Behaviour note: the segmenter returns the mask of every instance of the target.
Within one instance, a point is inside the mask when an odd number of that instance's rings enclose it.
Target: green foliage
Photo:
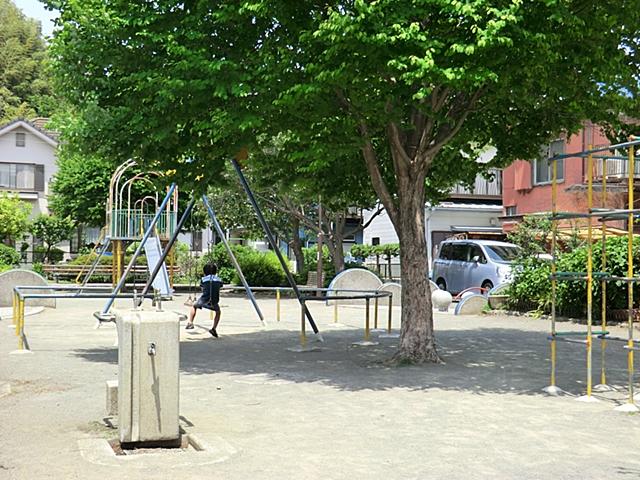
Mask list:
[[[11,270],[13,267],[13,266],[0,263],[0,273],[4,272],[5,271]]]
[[[398,256],[400,252],[400,248],[399,244],[393,243],[385,244],[378,245],[373,247],[373,253],[379,255],[384,256],[388,261],[393,257]]]
[[[372,255],[375,247],[370,245],[362,244],[355,244],[350,248],[350,253],[352,257],[360,261],[364,261],[371,255]]]
[[[34,263],[57,263],[62,261],[64,257],[64,251],[58,248],[54,247],[49,248],[41,246],[35,246],[33,250],[33,259]]]
[[[0,264],[8,266],[19,266],[21,258],[20,253],[13,248],[9,246],[0,243]]]
[[[508,302],[511,308],[522,309],[535,309],[541,312],[549,312],[551,305],[551,282],[549,278],[551,268],[549,263],[532,257],[523,257],[514,264],[514,278],[508,292],[510,296]],[[627,250],[628,242],[626,236],[608,238],[606,244],[606,267],[603,267],[602,240],[593,244],[593,272],[605,271],[613,276],[625,277],[627,273]],[[586,280],[574,281],[557,281],[557,311],[559,315],[574,316],[584,316],[586,312]],[[558,272],[586,272],[587,256],[587,246],[583,246],[558,254],[557,267]],[[607,282],[607,309],[625,309],[627,305],[627,284],[623,282]],[[593,283],[593,319],[600,319],[602,296],[601,282],[596,278]],[[640,239],[635,235],[633,243],[633,261],[635,266],[640,263]],[[634,285],[634,298],[639,298],[640,286]]]
[[[521,247],[520,255],[525,258],[548,252],[548,243],[551,233],[551,222],[549,218],[538,216],[525,216],[507,236],[508,241]]]
[[[105,203],[108,196],[109,181],[115,167],[113,163],[95,156],[80,155],[70,151],[70,147],[64,144],[60,148],[58,158],[58,170],[55,175],[51,186],[52,192],[49,201],[50,208],[58,217],[71,218],[76,222],[90,226],[99,227],[105,225]]]
[[[97,253],[87,252],[89,253],[82,254],[77,256],[73,259],[68,262],[69,265],[90,265],[94,262],[97,257]],[[102,256],[100,260],[100,265],[112,265],[112,256]]]
[[[56,105],[52,97],[49,76],[45,71],[46,49],[45,43],[41,35],[40,25],[36,20],[25,17],[11,0],[0,0],[0,75],[0,124],[16,118],[31,118],[35,116],[49,116]]]
[[[41,214],[33,221],[30,227],[31,234],[36,238],[41,240],[46,245],[42,250],[44,257],[37,261],[52,262],[61,261],[62,259],[58,253],[54,253],[54,246],[58,243],[69,238],[74,227],[73,222],[67,217],[63,218],[51,215],[45,215]]]
[[[40,275],[44,277],[46,277],[46,273],[44,271],[43,265],[42,263],[34,262],[32,265],[32,270]]]
[[[31,206],[27,203],[19,200],[17,196],[11,196],[5,193],[0,193],[0,242],[11,240],[15,240],[23,236],[28,230],[28,218],[31,211]]]
[[[286,284],[286,277],[274,251],[260,252],[245,246],[237,245],[231,245],[232,250],[249,285],[254,286],[280,286]],[[240,280],[223,244],[219,243],[208,253],[201,258],[196,273],[199,279],[203,271],[203,266],[207,263],[215,263],[218,267],[218,274],[225,283],[241,284]]]
[[[282,286],[287,284],[284,272],[275,253],[270,251],[266,252],[260,252],[254,251],[242,257],[239,261],[244,275],[249,285],[264,286]],[[236,273],[233,281],[236,285],[241,283]]]

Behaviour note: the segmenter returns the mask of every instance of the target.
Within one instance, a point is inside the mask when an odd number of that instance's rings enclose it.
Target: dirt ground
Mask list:
[[[97,329],[91,314],[103,305],[98,301],[59,301],[58,307],[26,318],[26,330],[33,354],[13,355],[17,343],[8,318],[0,319],[0,479],[103,479],[117,474],[120,478],[185,479],[351,479],[627,479],[640,478],[640,415],[616,412],[612,408],[625,401],[626,355],[621,344],[609,344],[607,355],[609,381],[617,390],[597,396],[599,403],[582,403],[574,400],[584,392],[586,378],[584,346],[559,343],[558,383],[568,394],[551,398],[541,391],[549,382],[548,321],[521,317],[436,315],[437,340],[446,364],[390,368],[383,362],[392,355],[397,339],[380,339],[380,345],[365,347],[351,345],[362,338],[363,307],[341,307],[338,326],[331,326],[333,308],[315,302],[310,306],[324,337],[320,352],[294,353],[286,349],[298,345],[299,311],[295,300],[283,300],[282,321],[275,322],[275,300],[259,298],[269,324],[262,328],[247,299],[224,298],[219,340],[208,335],[209,315],[201,312],[191,333],[181,328],[181,426],[203,444],[203,451],[154,452],[115,457],[105,445],[118,434],[105,419],[105,381],[117,378],[117,353],[113,323]],[[185,312],[184,295],[162,305],[165,309]],[[597,341],[594,351],[594,371],[599,372],[600,347]],[[564,323],[561,329],[582,330],[583,326]],[[613,328],[611,332],[624,335],[624,328]]]

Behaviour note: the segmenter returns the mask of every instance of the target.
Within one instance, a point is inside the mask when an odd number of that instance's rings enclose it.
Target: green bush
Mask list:
[[[254,286],[278,286],[286,284],[286,277],[277,257],[274,252],[260,252],[248,247],[240,245],[230,245],[231,249],[238,262],[249,285]],[[202,256],[199,260],[193,276],[197,277],[194,281],[199,281],[206,263],[215,263],[218,267],[218,274],[223,282],[237,284],[241,283],[234,266],[223,244],[219,243],[209,252]]]
[[[35,246],[33,252],[33,263],[44,263],[47,259],[45,258],[46,252],[46,248],[43,246]],[[64,257],[64,251],[53,246],[49,252],[49,257],[48,259],[49,263],[56,263],[61,261]]]
[[[531,256],[514,263],[514,278],[508,292],[510,296],[508,302],[509,308],[524,309],[534,309],[546,313],[550,312],[552,298],[550,274],[551,264]],[[595,242],[593,246],[593,272],[605,272],[609,275],[623,277],[627,276],[627,236],[608,238],[606,244],[606,267],[603,268],[602,241]],[[583,280],[557,282],[556,310],[559,315],[579,317],[586,314],[587,283]],[[581,246],[570,251],[557,254],[557,272],[586,272],[588,252],[586,246]],[[607,282],[607,309],[627,309],[627,286],[626,282]],[[593,319],[598,320],[601,314],[602,294],[601,281],[595,278],[593,282]],[[633,245],[633,265],[640,265],[640,239],[634,236]],[[639,299],[640,285],[634,284],[634,298]]]
[[[95,260],[98,254],[89,252],[79,255],[73,259],[68,262],[69,265],[91,265]],[[100,260],[100,265],[112,265],[112,256],[102,256]]]
[[[46,275],[43,268],[43,264],[38,262],[36,262],[32,264],[32,270],[42,276],[45,277]]]
[[[286,285],[286,276],[275,253],[270,251],[268,252],[258,252],[256,251],[242,257],[242,259],[238,259],[243,273],[249,285],[256,286],[265,286],[269,287],[278,286]],[[237,284],[241,283],[237,274],[234,274],[233,283]]]
[[[20,263],[21,257],[19,252],[15,250],[15,248],[0,243],[0,264],[8,266],[18,266]]]
[[[355,244],[350,248],[350,253],[352,257],[362,262],[366,260],[369,256],[373,254],[375,247],[370,245],[362,244]]]

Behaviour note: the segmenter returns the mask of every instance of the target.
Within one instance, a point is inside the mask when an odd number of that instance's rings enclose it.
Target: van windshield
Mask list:
[[[488,245],[485,245],[485,248],[489,257],[493,260],[499,262],[505,263],[509,263],[516,259],[519,253],[519,247],[515,246]]]

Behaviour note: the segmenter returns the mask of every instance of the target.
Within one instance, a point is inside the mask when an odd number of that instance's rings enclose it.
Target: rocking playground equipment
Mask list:
[[[626,404],[618,406],[616,410],[634,412],[639,410],[634,401],[634,351],[638,349],[633,330],[634,312],[634,301],[633,286],[640,281],[640,277],[634,277],[633,256],[633,235],[634,220],[640,215],[640,209],[634,209],[634,191],[635,149],[640,142],[636,136],[627,142],[598,148],[593,148],[577,153],[555,155],[549,158],[552,168],[552,209],[550,218],[552,223],[552,242],[551,283],[552,293],[551,316],[551,331],[548,338],[551,345],[551,372],[550,385],[544,389],[548,394],[557,395],[563,392],[556,384],[557,342],[584,344],[586,348],[586,367],[587,371],[586,394],[577,399],[588,402],[599,401],[591,395],[594,390],[601,391],[612,390],[607,384],[606,371],[606,353],[608,340],[627,343],[623,346],[627,353],[627,381],[628,395]],[[565,212],[558,211],[557,199],[558,179],[558,160],[575,157],[586,158],[587,188],[587,213]],[[557,270],[558,224],[561,220],[580,219],[587,221],[587,259],[585,272],[563,272]],[[586,332],[556,331],[557,281],[586,281],[587,327]],[[614,220],[627,220],[627,272],[625,277],[614,276],[607,272],[606,242],[608,235],[607,222]],[[627,338],[611,336],[607,329],[607,303],[606,290],[608,282],[619,282],[627,284]],[[626,161],[628,174],[628,209],[607,209],[607,160]],[[593,220],[601,222],[602,256],[602,272],[593,272]],[[602,288],[602,325],[599,331],[593,330],[593,280],[600,280]],[[600,384],[594,387],[592,376],[592,347],[594,337],[601,340],[601,361]],[[602,169],[601,181],[602,189],[601,208],[593,208],[594,160],[601,160]],[[617,152],[627,150],[626,157]]]

